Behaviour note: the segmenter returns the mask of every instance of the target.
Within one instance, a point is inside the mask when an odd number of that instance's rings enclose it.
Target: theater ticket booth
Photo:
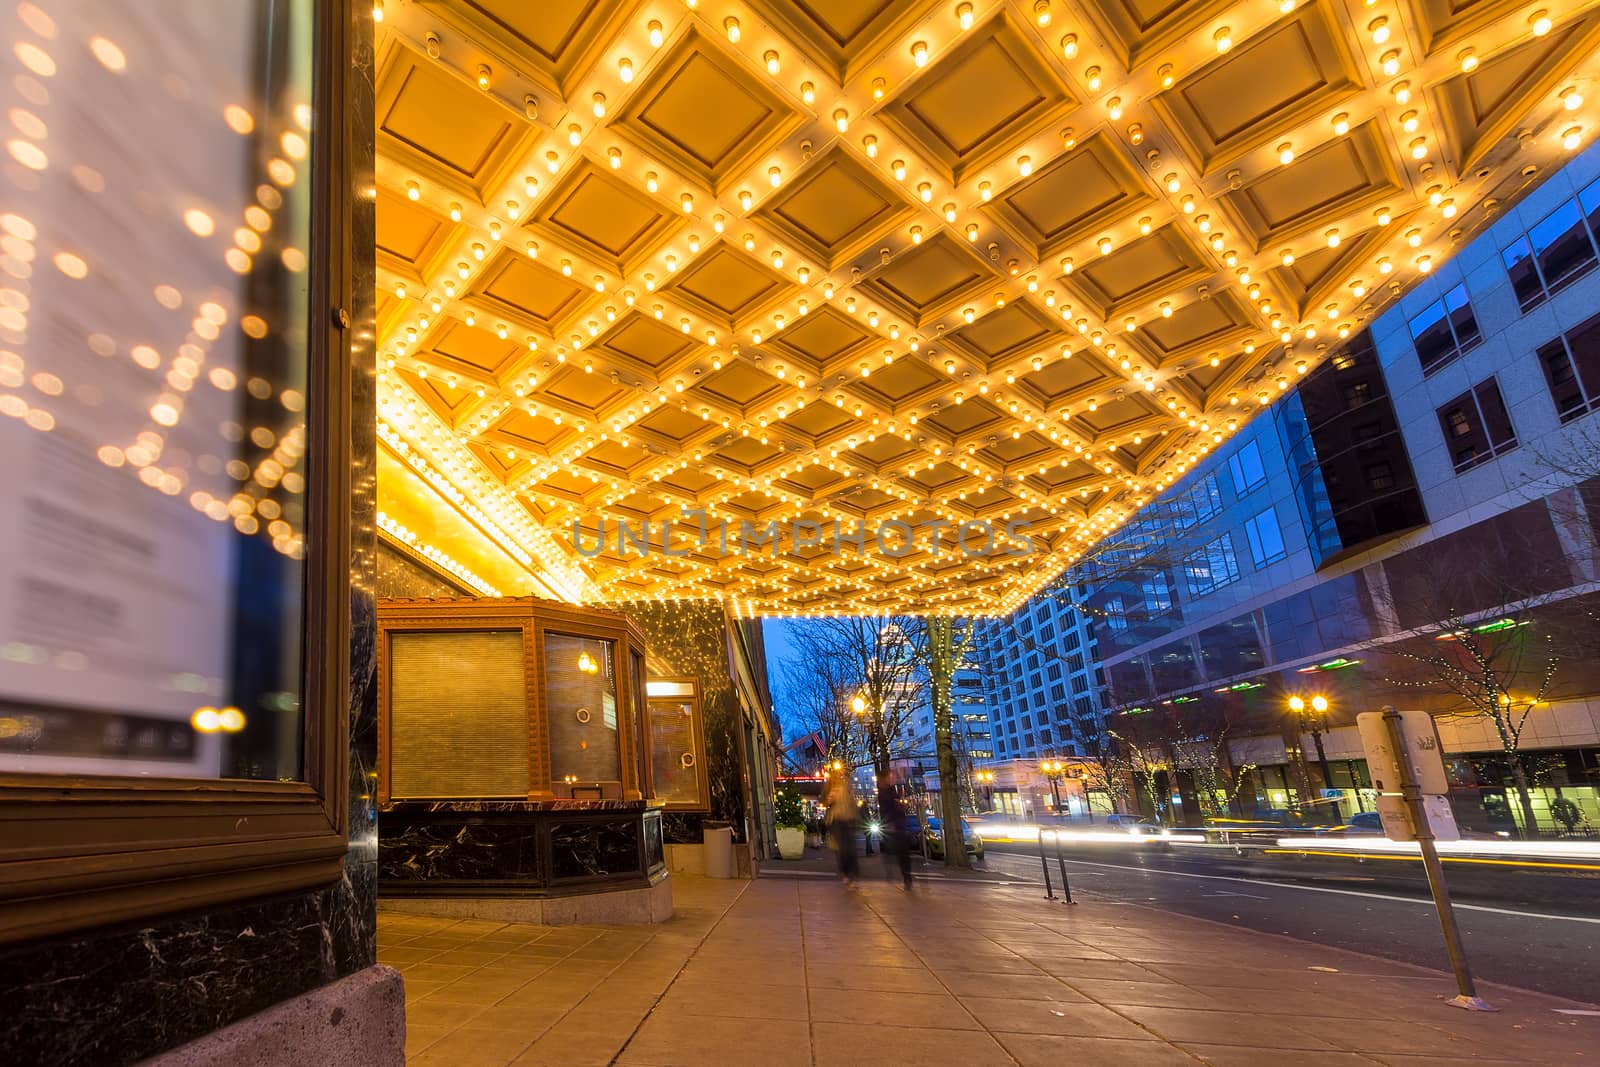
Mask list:
[[[709,809],[697,683],[691,678],[647,680],[645,640],[639,627],[623,613],[527,598],[392,599],[379,601],[379,891],[384,907],[412,913],[546,923],[657,922],[671,915],[671,890],[664,857],[662,812]]]

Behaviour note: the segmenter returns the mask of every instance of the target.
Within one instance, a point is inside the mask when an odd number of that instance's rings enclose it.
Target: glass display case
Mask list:
[[[651,678],[646,682],[649,762],[647,779],[651,797],[667,810],[706,811],[710,809],[707,777],[705,773],[705,746],[698,681],[692,678]]]

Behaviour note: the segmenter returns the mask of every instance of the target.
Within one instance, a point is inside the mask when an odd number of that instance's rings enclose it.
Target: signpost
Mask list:
[[[1401,712],[1389,705],[1380,712],[1359,713],[1357,723],[1386,835],[1393,841],[1417,841],[1459,992],[1449,1003],[1470,1011],[1497,1011],[1477,995],[1436,848],[1436,841],[1460,839],[1448,802],[1448,785],[1437,728],[1432,716],[1422,711]]]

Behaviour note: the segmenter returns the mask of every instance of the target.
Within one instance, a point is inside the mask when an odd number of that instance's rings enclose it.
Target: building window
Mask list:
[[[1430,374],[1478,344],[1482,338],[1464,285],[1459,284],[1408,322],[1424,375]]]
[[[1199,523],[1206,521],[1220,512],[1221,508],[1220,494],[1215,476],[1209,475],[1173,502],[1173,524],[1180,530],[1186,530]]]
[[[1267,481],[1257,442],[1253,440],[1247,443],[1232,456],[1228,462],[1236,495],[1240,499]]]
[[[1438,409],[1438,415],[1456,472],[1461,473],[1516,446],[1516,438],[1496,380],[1491,377]]]
[[[1225,534],[1208,544],[1185,562],[1184,567],[1189,594],[1196,597],[1203,596],[1239,580],[1240,574],[1230,535]]]
[[[1388,461],[1379,461],[1364,466],[1363,475],[1370,490],[1378,491],[1386,490],[1392,488],[1395,483],[1393,464]]]
[[[1561,422],[1570,421],[1600,407],[1600,315],[1596,315],[1574,329],[1540,347],[1537,353]]]
[[[1269,508],[1245,522],[1245,529],[1253,562],[1258,569],[1286,557],[1286,550],[1274,508]]]
[[[1522,309],[1526,312],[1594,268],[1597,259],[1589,220],[1600,220],[1600,182],[1595,182],[1576,198],[1562,205],[1502,252],[1502,258]]]

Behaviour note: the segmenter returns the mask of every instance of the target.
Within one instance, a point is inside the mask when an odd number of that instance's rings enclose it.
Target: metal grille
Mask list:
[[[389,718],[390,796],[396,798],[478,797],[524,797],[528,791],[528,721],[523,636],[521,630],[396,633],[390,635],[390,714]]]

